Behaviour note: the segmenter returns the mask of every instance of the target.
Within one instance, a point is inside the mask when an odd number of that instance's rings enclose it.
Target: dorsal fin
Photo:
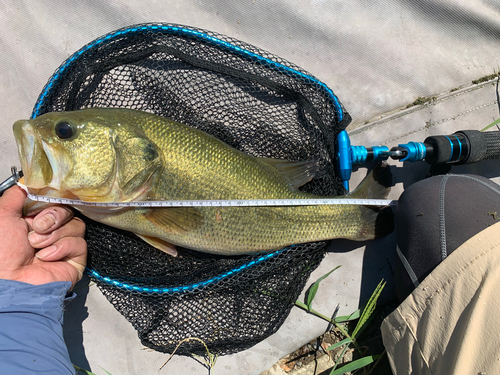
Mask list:
[[[318,169],[317,163],[313,160],[301,161],[290,161],[278,159],[259,157],[258,159],[262,162],[274,168],[290,183],[292,187],[297,188],[305,184],[313,179]]]

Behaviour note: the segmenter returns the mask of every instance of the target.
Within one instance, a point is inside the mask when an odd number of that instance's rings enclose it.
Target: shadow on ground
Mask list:
[[[76,285],[74,289],[77,296],[71,303],[66,306],[64,317],[63,333],[72,363],[77,366],[86,370],[91,370],[89,363],[86,357],[85,350],[83,344],[83,322],[88,316],[88,309],[85,304],[89,290],[89,284],[91,281],[86,274]]]

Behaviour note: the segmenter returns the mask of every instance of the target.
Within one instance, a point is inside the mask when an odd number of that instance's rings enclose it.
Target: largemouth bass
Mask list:
[[[31,120],[19,120],[13,126],[26,185],[36,194],[95,202],[120,202],[148,200],[279,199],[324,198],[299,191],[298,187],[314,177],[314,164],[309,161],[293,162],[250,156],[233,148],[207,133],[152,114],[134,110],[95,108],[71,112],[48,113]],[[234,255],[276,250],[289,245],[339,238],[365,240],[389,233],[393,228],[392,210],[388,207],[343,206],[328,206],[157,208],[121,208],[117,209],[74,206],[85,215],[99,222],[135,233],[148,243],[171,254],[176,254],[174,245],[215,254]],[[349,198],[384,198],[388,192],[384,178],[383,167],[368,175]],[[32,204],[25,207],[33,212],[37,205]]]

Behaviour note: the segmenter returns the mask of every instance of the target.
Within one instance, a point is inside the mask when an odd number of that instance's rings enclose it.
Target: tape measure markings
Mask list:
[[[140,207],[138,208],[151,207],[253,207],[276,206],[300,206],[323,205],[354,205],[379,206],[396,205],[398,201],[385,199],[362,199],[340,198],[300,199],[263,199],[241,200],[177,200],[155,201],[106,202],[89,202],[64,198],[42,196],[31,194],[26,186],[18,182],[17,185],[27,192],[28,198],[34,201],[58,204],[111,208],[122,207]]]

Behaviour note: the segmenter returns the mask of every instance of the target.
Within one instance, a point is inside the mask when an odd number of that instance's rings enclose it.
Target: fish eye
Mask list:
[[[76,132],[73,126],[69,123],[65,121],[63,121],[56,124],[55,128],[55,132],[57,136],[61,139],[66,139],[70,138],[75,135]]]

